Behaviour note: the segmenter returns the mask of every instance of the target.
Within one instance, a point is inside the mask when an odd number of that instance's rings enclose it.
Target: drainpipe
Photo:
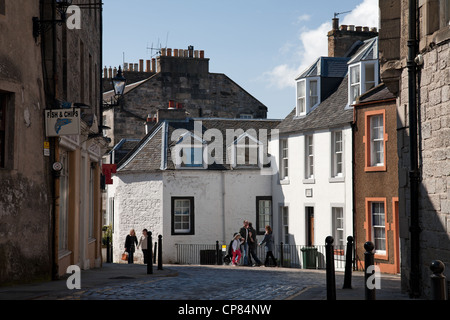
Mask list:
[[[411,258],[410,281],[410,297],[415,298],[420,297],[420,242],[419,211],[418,213],[419,203],[419,170],[418,166],[417,111],[417,67],[414,60],[417,53],[417,24],[416,20],[417,8],[417,0],[409,0],[409,28],[408,51],[408,58],[407,62],[408,74],[409,119],[410,151],[410,169],[409,173],[410,187],[410,240],[411,244],[410,251]]]

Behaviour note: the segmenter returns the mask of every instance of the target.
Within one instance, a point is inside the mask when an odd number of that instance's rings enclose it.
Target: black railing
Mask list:
[[[326,254],[325,245],[307,246],[299,245],[279,244],[274,246],[273,253],[278,262],[278,266],[288,268],[315,269],[326,269]],[[223,259],[228,253],[228,244],[225,251],[222,251],[222,244],[220,244],[220,251],[217,250],[217,244],[177,244],[177,259],[176,263],[180,264],[195,265],[215,265],[224,263]],[[335,269],[341,271],[345,270],[347,246],[334,246],[333,254],[335,265]],[[256,252],[259,259],[264,264],[266,255],[266,251],[264,246],[258,246]]]

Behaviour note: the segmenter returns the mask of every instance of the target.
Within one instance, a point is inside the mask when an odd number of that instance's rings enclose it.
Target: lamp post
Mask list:
[[[116,75],[112,80],[112,83],[114,91],[114,97],[111,97],[111,101],[110,102],[106,102],[106,100],[102,105],[103,109],[108,109],[114,107],[120,106],[120,102],[123,97],[125,90],[127,80],[126,79],[123,75],[122,69],[120,65]]]

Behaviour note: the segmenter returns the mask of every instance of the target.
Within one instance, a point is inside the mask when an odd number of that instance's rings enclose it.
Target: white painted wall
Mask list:
[[[314,158],[315,176],[314,183],[306,183],[305,178],[305,134],[292,135],[288,138],[289,148],[289,181],[280,181],[278,175],[273,176],[272,187],[274,210],[274,231],[280,240],[281,225],[280,206],[289,206],[289,232],[291,236],[291,244],[306,245],[306,223],[305,206],[314,206],[315,224],[315,233],[314,237],[315,245],[324,245],[326,236],[333,235],[332,226],[332,206],[340,206],[344,207],[345,227],[345,240],[348,235],[353,235],[352,202],[352,134],[351,127],[347,126],[343,131],[344,139],[344,178],[340,182],[331,180],[331,152],[332,136],[330,130],[314,131]],[[278,165],[280,161],[279,148],[279,140],[270,141],[270,147]],[[305,189],[312,189],[312,197],[306,197]]]
[[[179,170],[160,173],[118,174],[113,177],[114,185],[108,187],[108,197],[114,197],[114,262],[120,261],[120,257],[124,250],[125,237],[133,227],[139,238],[144,227],[153,232],[153,242],[157,241],[158,234],[163,236],[163,263],[171,263],[176,261],[176,244],[214,244],[218,241],[227,244],[232,240],[233,234],[241,228],[244,220],[250,220],[256,228],[256,196],[271,196],[271,176],[263,176],[256,170],[211,171],[206,170]],[[171,197],[194,197],[195,229],[195,235],[171,235]],[[141,250],[137,250],[136,255],[137,259],[142,260]]]

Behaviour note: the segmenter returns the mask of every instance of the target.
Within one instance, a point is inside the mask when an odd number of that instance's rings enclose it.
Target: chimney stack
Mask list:
[[[378,36],[377,28],[371,28],[359,26],[358,25],[355,29],[355,25],[343,25],[339,26],[339,18],[332,18],[332,30],[328,32],[328,57],[345,57],[348,52],[357,41],[364,41],[371,38]]]

